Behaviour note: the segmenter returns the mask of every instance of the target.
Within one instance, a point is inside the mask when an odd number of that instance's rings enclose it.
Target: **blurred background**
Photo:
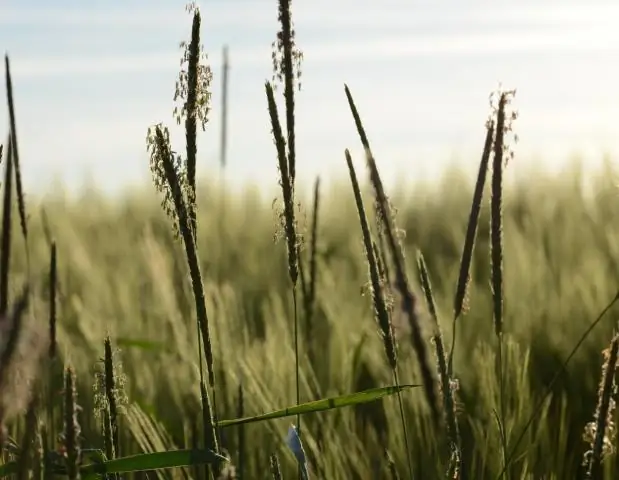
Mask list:
[[[309,185],[320,172],[324,182],[345,179],[344,147],[359,155],[359,144],[342,89],[346,81],[356,99],[386,181],[435,180],[452,164],[473,172],[482,147],[489,94],[499,86],[518,89],[515,104],[521,115],[515,126],[520,141],[510,179],[527,174],[531,165],[558,172],[576,155],[589,167],[599,166],[604,154],[616,153],[618,138],[619,31],[616,27],[619,5],[610,1],[569,1],[521,2],[470,0],[465,2],[404,0],[377,2],[366,0],[315,1],[292,3],[298,43],[305,56],[302,68],[302,91],[297,98],[297,121],[299,182]],[[175,126],[172,116],[174,86],[180,59],[179,41],[188,39],[190,20],[182,1],[57,1],[53,6],[41,0],[24,3],[10,0],[0,3],[0,44],[11,56],[25,184],[29,192],[57,189],[57,179],[71,191],[94,186],[111,193],[150,179],[144,140],[148,125],[160,122]],[[252,182],[263,188],[276,188],[277,175],[263,83],[272,76],[271,49],[277,26],[276,2],[263,0],[200,1],[203,19],[202,38],[213,71],[212,110],[206,131],[199,136],[199,169],[203,176],[213,176],[219,164],[222,46],[228,43],[230,52],[228,181],[233,188]],[[173,129],[173,144],[181,145],[182,131]],[[0,131],[7,131],[6,114],[0,121]]]

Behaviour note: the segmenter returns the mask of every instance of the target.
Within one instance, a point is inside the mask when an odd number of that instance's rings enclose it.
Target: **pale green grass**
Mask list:
[[[120,347],[127,396],[160,425],[161,445],[184,447],[192,421],[199,416],[198,372],[192,297],[183,254],[154,195],[146,193],[111,202],[95,195],[76,201],[48,198],[43,203],[58,248],[60,353],[79,371],[80,403],[87,412],[92,399],[92,373],[107,332]],[[591,321],[614,296],[619,284],[619,193],[608,174],[596,176],[594,197],[587,201],[579,187],[579,174],[571,170],[557,179],[537,178],[535,182],[505,191],[505,356],[510,367],[506,378],[508,435],[513,442],[553,374]],[[295,368],[285,247],[272,243],[277,224],[270,202],[259,202],[252,192],[228,199],[225,236],[218,229],[217,190],[206,184],[198,188],[199,249],[214,340],[215,366],[219,371],[220,418],[236,418],[235,397],[239,382],[243,378],[246,416],[288,406],[295,390]],[[301,355],[301,397],[310,400],[315,389],[324,397],[392,383],[372,314],[369,297],[360,294],[368,278],[352,192],[343,186],[322,201],[314,346],[320,353],[314,365]],[[484,204],[473,266],[470,311],[462,320],[454,363],[461,390],[459,410],[464,452],[474,478],[494,478],[501,470],[500,439],[491,414],[499,399],[494,373],[494,344],[488,271],[488,207]],[[560,479],[573,472],[587,447],[580,437],[593,412],[603,349],[607,346],[614,323],[610,314],[569,365],[567,377],[559,381],[549,415],[545,411],[521,446],[513,478],[524,478],[525,473]],[[396,399],[387,397],[381,404],[310,415],[304,421],[304,440],[312,468],[319,468],[325,478],[376,478],[375,467],[385,468],[382,447],[387,446],[403,474],[406,462]],[[400,226],[405,229],[410,279],[418,279],[414,260],[417,247],[424,253],[442,319],[449,319],[471,196],[470,181],[450,175],[448,184],[434,193],[411,187],[415,197],[393,194]],[[418,478],[436,478],[444,472],[444,439],[434,435],[421,390],[403,392],[414,466]],[[247,425],[248,455],[244,462],[252,478],[267,478],[270,454],[278,451],[285,479],[296,470],[284,443],[289,420]],[[30,243],[33,271],[45,272],[50,258],[36,199],[30,197]],[[133,407],[121,427],[123,455],[141,451]],[[406,335],[401,335],[401,383],[420,383]],[[26,265],[22,246],[14,239],[13,285],[18,286]],[[235,427],[223,430],[223,445],[237,462]],[[35,310],[46,317],[46,279],[37,286]],[[85,414],[81,420],[85,438],[92,437],[96,425]],[[325,446],[318,452],[314,436],[320,430]],[[449,325],[444,325],[445,341],[450,345]],[[388,445],[378,440],[382,428]]]

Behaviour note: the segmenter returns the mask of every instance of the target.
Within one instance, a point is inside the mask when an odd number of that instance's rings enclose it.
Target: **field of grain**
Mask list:
[[[615,478],[619,472],[616,456],[615,372],[619,347],[616,319],[619,297],[619,190],[610,161],[598,172],[573,168],[553,178],[537,174],[511,188],[503,187],[511,167],[511,92],[499,92],[487,125],[485,145],[480,142],[480,172],[475,179],[451,172],[436,189],[417,184],[386,193],[380,175],[381,158],[375,158],[352,92],[346,86],[346,98],[367,157],[353,159],[343,145],[341,162],[348,165],[350,182],[325,190],[317,181],[313,193],[297,191],[294,143],[294,99],[300,56],[294,41],[288,1],[280,1],[281,31],[274,46],[275,81],[284,85],[280,107],[271,82],[265,84],[265,109],[271,121],[281,191],[273,204],[255,189],[232,195],[219,181],[196,178],[196,134],[208,112],[210,72],[201,61],[199,10],[192,8],[192,40],[182,45],[186,68],[179,77],[177,119],[185,127],[187,148],[172,147],[164,123],[150,127],[147,141],[154,186],[113,199],[91,192],[83,198],[69,199],[61,193],[41,199],[22,191],[9,58],[6,63],[10,135],[2,150],[2,232],[0,250],[0,437],[4,446],[0,476],[41,479],[59,475],[75,478],[281,478],[353,479],[392,478],[522,479]]]
[[[112,203],[95,196],[77,202],[51,198],[43,203],[50,232],[58,246],[58,336],[62,358],[78,370],[80,420],[85,446],[100,447],[99,428],[92,417],[94,373],[107,333],[119,349],[128,403],[120,418],[122,454],[190,444],[190,433],[200,410],[194,306],[184,253],[154,195],[143,193]],[[594,198],[585,199],[576,171],[506,192],[504,219],[505,257],[505,320],[510,437],[516,437],[552,377],[588,326],[616,293],[619,262],[619,216],[615,209],[617,190],[608,175],[597,175]],[[253,193],[228,199],[225,231],[219,228],[217,189],[204,185],[199,200],[199,248],[214,346],[219,415],[222,419],[239,417],[239,394],[242,388],[244,416],[262,413],[295,403],[292,309],[284,243],[272,241],[279,222],[269,202],[259,202]],[[343,185],[336,196],[326,195],[319,213],[316,271],[316,300],[310,333],[303,337],[301,358],[302,398],[306,401],[392,383],[367,291],[367,270],[352,194]],[[501,462],[500,442],[492,411],[496,406],[495,348],[489,284],[488,207],[483,205],[473,266],[468,314],[462,318],[453,369],[460,383],[458,408],[465,452],[477,479],[499,474]],[[593,419],[602,360],[601,351],[609,343],[615,323],[612,311],[590,335],[558,381],[549,404],[521,445],[517,471],[544,472],[563,479],[579,464],[588,445],[581,439],[585,424]],[[382,460],[385,445],[403,471],[405,462],[396,400],[387,399],[377,404],[310,415],[304,419],[304,447],[327,478],[367,478]],[[447,342],[451,344],[450,329],[454,295],[472,190],[468,181],[449,178],[463,187],[448,194],[418,194],[415,201],[394,195],[408,259],[423,251]],[[444,469],[444,440],[433,433],[421,392],[415,390],[404,393],[416,478],[438,478]],[[269,454],[278,453],[286,470],[293,465],[284,440],[290,419],[245,426],[243,467],[249,479],[267,476]],[[30,211],[31,269],[37,279],[33,305],[43,318],[47,317],[49,245],[39,211]],[[417,383],[416,362],[405,330],[398,335],[402,383]],[[11,280],[17,291],[27,272],[22,243],[14,239]],[[222,429],[222,441],[238,468],[238,428]],[[411,259],[408,271],[419,292],[418,273]]]

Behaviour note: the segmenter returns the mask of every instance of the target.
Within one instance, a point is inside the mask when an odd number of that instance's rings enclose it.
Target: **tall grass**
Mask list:
[[[238,202],[226,202],[226,235],[221,235],[222,210],[208,207],[229,194],[222,183],[197,182],[197,126],[207,127],[212,73],[200,42],[201,13],[194,4],[187,7],[192,19],[190,41],[182,44],[182,66],[175,92],[175,120],[185,128],[185,156],[175,154],[163,122],[150,127],[147,141],[155,189],[163,198],[159,209],[150,193],[131,194],[120,209],[95,196],[73,204],[59,197],[44,200],[44,208],[28,216],[22,186],[9,58],[5,63],[10,132],[0,151],[4,161],[2,236],[0,242],[0,425],[3,455],[0,476],[41,479],[53,476],[135,478],[341,478],[616,478],[619,464],[613,454],[616,441],[615,376],[619,345],[612,320],[616,314],[619,228],[615,187],[608,170],[594,183],[595,196],[586,198],[576,174],[564,174],[571,184],[540,178],[508,193],[503,184],[504,168],[512,153],[506,140],[515,117],[508,108],[511,92],[501,92],[489,119],[475,188],[455,177],[448,178],[439,196],[417,194],[415,200],[385,188],[358,109],[347,85],[344,92],[364,150],[370,190],[364,190],[348,150],[344,151],[353,191],[350,199],[325,195],[316,179],[308,243],[299,220],[295,136],[295,93],[300,85],[301,52],[296,47],[290,0],[278,1],[280,29],[273,47],[274,80],[266,83],[266,120],[271,124],[281,188],[281,223],[274,227],[285,239],[285,249],[273,248],[270,212],[250,191]],[[283,84],[284,126],[277,111],[276,80]],[[18,220],[24,249],[15,249],[13,232]],[[598,382],[599,351],[609,343]],[[451,337],[444,337],[443,317],[451,321]],[[205,266],[215,262],[218,274],[214,280]],[[225,163],[225,128],[222,132],[222,170]],[[485,207],[483,197],[489,186],[490,202]]]

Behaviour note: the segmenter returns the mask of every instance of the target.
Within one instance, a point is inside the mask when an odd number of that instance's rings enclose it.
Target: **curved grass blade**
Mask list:
[[[202,449],[184,449],[161,452],[147,453],[93,463],[80,467],[80,473],[83,478],[119,473],[128,473],[169,468],[186,467],[204,464],[211,464],[228,461],[228,459],[210,450]],[[0,465],[0,478],[16,474],[18,470],[18,463],[14,461]],[[67,471],[62,467],[53,469],[55,475],[64,475]]]
[[[102,475],[106,474],[123,473],[179,467],[186,467],[204,464],[211,464],[228,461],[227,458],[207,449],[183,449],[163,452],[147,453],[109,460],[104,462],[91,464],[81,467],[80,472],[82,476],[86,476],[94,474],[98,474]]]
[[[419,385],[407,384],[409,385],[392,386],[388,386],[370,389],[350,394],[313,401],[255,416],[242,418],[238,419],[224,420],[217,422],[217,427],[225,427],[282,418],[290,416],[299,415],[324,411],[363,404],[375,401],[387,396],[393,395],[401,391],[423,386]]]

